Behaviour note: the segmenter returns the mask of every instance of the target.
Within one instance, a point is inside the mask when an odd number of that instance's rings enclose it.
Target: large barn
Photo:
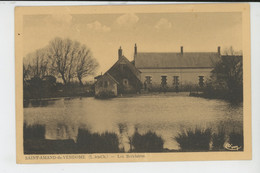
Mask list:
[[[134,62],[135,66],[141,73],[141,80],[144,87],[149,89],[158,88],[176,89],[181,89],[194,87],[198,86],[202,87],[206,79],[210,77],[214,62],[218,61],[221,55],[220,51],[220,47],[218,47],[216,52],[185,52],[182,46],[179,52],[137,52],[137,47],[135,44],[134,53]]]

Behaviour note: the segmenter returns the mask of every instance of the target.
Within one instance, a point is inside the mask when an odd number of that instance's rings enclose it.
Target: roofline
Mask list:
[[[220,55],[223,57],[243,57],[243,55]]]
[[[215,67],[136,67],[141,70],[144,69],[212,69]]]
[[[142,72],[137,68],[136,67],[136,66],[129,61],[128,58],[126,58],[123,54],[122,57],[115,62],[105,73],[107,73],[112,69],[113,69],[117,62],[121,60],[121,59],[125,59],[133,66],[137,69],[140,74]]]
[[[106,74],[113,80],[118,84],[120,83],[111,75],[107,72]]]
[[[125,58],[129,61],[123,54],[122,57],[115,62],[104,74],[108,73],[111,69],[113,69],[117,62],[124,58]]]
[[[97,80],[101,80],[102,79],[106,76],[107,76],[112,79],[115,83],[119,84],[119,82],[112,77],[114,76],[111,76],[108,72],[104,74],[97,79]]]
[[[137,52],[137,55],[143,53],[152,53],[150,54],[154,53],[155,54],[160,53],[161,54],[166,53],[170,53],[181,54],[181,52]],[[218,52],[183,52],[183,54],[188,53],[207,53],[218,54]]]

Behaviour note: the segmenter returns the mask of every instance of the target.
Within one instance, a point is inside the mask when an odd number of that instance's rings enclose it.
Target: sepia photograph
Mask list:
[[[17,163],[96,162],[160,161],[205,160],[245,160],[251,158],[251,122],[250,55],[249,4],[202,4],[200,5],[146,5],[50,7],[16,7],[15,20],[16,88],[17,158]]]

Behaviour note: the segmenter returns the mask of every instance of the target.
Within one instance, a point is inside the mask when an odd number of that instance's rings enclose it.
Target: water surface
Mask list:
[[[40,105],[30,103],[28,107],[24,109],[24,121],[29,125],[38,124],[45,125],[46,130],[45,139],[72,139],[76,141],[78,128],[86,128],[93,132],[97,132],[101,133],[107,131],[117,133],[120,137],[121,144],[126,150],[129,149],[128,139],[127,137],[132,135],[137,128],[140,133],[144,133],[150,130],[155,132],[163,138],[164,142],[164,147],[170,149],[178,149],[178,145],[174,138],[181,130],[195,127],[204,128],[209,127],[216,131],[217,127],[220,123],[225,124],[228,133],[235,130],[242,131],[243,114],[243,110],[241,106],[231,106],[228,102],[220,100],[213,100],[182,95],[153,94],[155,95],[141,95],[133,97],[120,98],[116,98],[105,100],[101,100],[90,97],[86,98],[79,98],[67,99],[63,98],[58,100],[46,101]],[[119,126],[124,127],[123,131],[120,135]]]

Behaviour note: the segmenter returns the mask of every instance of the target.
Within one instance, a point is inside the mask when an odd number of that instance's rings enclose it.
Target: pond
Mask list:
[[[140,95],[129,97],[125,97],[102,100],[91,97],[79,98],[63,98],[55,100],[50,100],[42,101],[40,105],[32,102],[24,110],[24,120],[27,125],[45,125],[45,139],[72,139],[76,141],[78,132],[78,128],[85,128],[93,132],[103,133],[104,132],[114,132],[121,136],[120,141],[121,145],[128,151],[129,145],[128,136],[132,135],[136,129],[142,134],[151,131],[162,137],[164,141],[164,148],[173,149],[179,149],[178,143],[173,139],[183,130],[198,128],[212,128],[213,132],[217,130],[220,124],[225,124],[226,132],[237,131],[242,131],[243,127],[243,110],[242,106],[232,106],[226,101],[193,97],[183,94],[156,94]],[[119,129],[120,124],[124,126],[123,133]]]

